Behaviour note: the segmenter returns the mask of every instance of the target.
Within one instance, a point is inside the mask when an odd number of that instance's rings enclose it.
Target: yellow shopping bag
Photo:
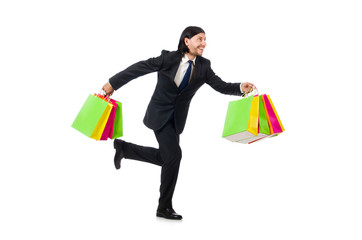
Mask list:
[[[255,135],[255,136],[258,135],[258,130],[259,112],[259,98],[258,96],[254,96],[252,102],[249,116],[249,120],[248,124],[247,131]]]
[[[106,107],[104,112],[103,113],[96,126],[91,136],[89,137],[96,140],[100,140],[103,132],[106,125],[112,109],[112,104],[108,102],[106,103],[108,103]]]

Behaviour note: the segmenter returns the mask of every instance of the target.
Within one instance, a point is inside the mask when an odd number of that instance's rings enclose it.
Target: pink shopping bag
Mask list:
[[[262,98],[266,112],[267,119],[269,124],[271,135],[282,133],[285,130],[281,122],[273,104],[269,96],[270,95],[264,94],[263,93]]]
[[[109,101],[112,105],[112,109],[106,125],[103,132],[100,140],[107,140],[108,138],[112,139],[113,133],[113,129],[115,117],[116,113],[117,105],[114,99],[109,99]]]

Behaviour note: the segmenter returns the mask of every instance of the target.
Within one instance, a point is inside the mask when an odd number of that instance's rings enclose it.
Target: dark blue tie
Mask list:
[[[180,92],[186,87],[189,81],[191,73],[192,65],[193,61],[190,60],[188,61],[189,65],[185,74],[182,81],[179,86],[178,88]]]

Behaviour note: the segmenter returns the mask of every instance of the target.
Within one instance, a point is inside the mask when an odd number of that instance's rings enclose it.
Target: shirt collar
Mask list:
[[[181,61],[183,63],[187,63],[189,60],[186,54],[185,53]],[[192,59],[193,63],[193,66],[195,66],[196,60],[197,57],[195,57],[193,61]]]

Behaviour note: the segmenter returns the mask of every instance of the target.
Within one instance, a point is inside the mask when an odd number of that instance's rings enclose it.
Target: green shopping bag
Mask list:
[[[265,136],[269,136],[271,133],[269,127],[268,121],[267,118],[266,113],[262,99],[261,95],[260,97],[259,95],[259,123],[260,127],[259,134],[264,134]]]
[[[270,131],[268,122],[265,109],[262,98],[263,97],[259,96],[259,124],[258,135],[254,137],[243,140],[237,141],[240,143],[247,143],[249,144],[255,142],[259,140],[264,139],[267,137],[270,137],[271,133]]]
[[[104,131],[99,129],[100,125],[104,125],[99,121],[106,121],[108,118],[110,112],[111,106],[109,103],[91,94],[90,94],[73,122],[72,127],[77,130],[89,137],[93,138],[97,131]]]
[[[240,142],[249,138],[249,142],[254,137],[258,135],[259,109],[259,97],[249,96],[251,97],[244,98],[240,100],[234,101],[229,102],[227,113],[224,125],[223,133],[222,137],[230,141],[235,142]]]
[[[122,109],[122,103],[116,101],[117,106],[116,111],[116,112],[113,129],[113,134],[112,139],[115,139],[123,136],[123,126]]]

